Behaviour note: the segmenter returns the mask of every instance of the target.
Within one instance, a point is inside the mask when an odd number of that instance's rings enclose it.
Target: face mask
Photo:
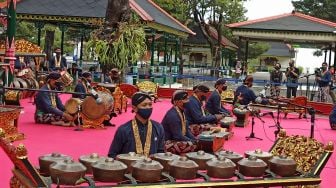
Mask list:
[[[93,81],[91,79],[87,79],[87,82],[90,83]]]
[[[57,82],[55,83],[56,89],[56,90],[61,91],[64,89],[64,86],[62,82]]]
[[[139,108],[137,114],[143,118],[145,119],[149,119],[150,115],[151,117],[152,112],[152,108],[148,108],[142,109]]]
[[[322,67],[322,70],[326,70],[328,68],[326,67]]]
[[[202,101],[206,101],[206,96],[202,95],[200,100]]]
[[[227,89],[227,86],[223,86],[222,89],[224,91],[228,90]]]
[[[291,67],[295,66],[293,64],[289,64],[290,68]]]
[[[278,70],[281,68],[277,66],[276,65],[275,69]]]

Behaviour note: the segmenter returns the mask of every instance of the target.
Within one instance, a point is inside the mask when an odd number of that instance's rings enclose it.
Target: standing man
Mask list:
[[[289,68],[288,66],[286,70],[287,84],[287,98],[296,97],[296,95],[298,84],[299,73],[299,69],[294,66],[294,60],[290,60],[289,63]]]
[[[327,101],[327,97],[329,93],[331,81],[331,78],[332,76],[329,70],[328,69],[328,64],[325,62],[323,62],[322,65],[321,69],[322,69],[320,74],[316,74],[316,80],[318,84],[319,88],[319,95],[318,102],[325,102]]]
[[[217,114],[223,114],[226,116],[230,116],[230,111],[226,109],[222,106],[221,99],[221,93],[227,89],[226,80],[222,78],[220,79],[218,79],[215,84],[215,90],[214,90],[209,98],[206,103],[206,109],[209,113],[214,115]]]
[[[54,56],[50,59],[49,64],[49,69],[52,71],[58,70],[62,71],[66,71],[67,69],[67,65],[66,58],[61,55],[61,50],[60,48],[56,48],[55,50],[56,56]]]
[[[172,153],[177,154],[181,154],[189,152],[193,152],[197,147],[195,138],[192,134],[190,130],[189,125],[184,112],[184,107],[189,101],[188,93],[186,91],[178,90],[173,93],[172,99],[173,107],[167,112],[162,121],[162,124],[165,131],[165,140],[166,138],[165,146],[165,150]]]
[[[57,94],[58,93],[47,92],[43,91],[39,91],[36,97],[35,104],[36,102],[35,122],[37,123],[48,124],[54,124],[66,126],[69,126],[70,124],[63,121],[72,121],[74,117],[69,114],[65,112],[65,108],[61,100]],[[61,90],[63,84],[60,80],[61,76],[60,73],[52,72],[47,77],[47,84],[42,87],[41,86],[41,90]]]
[[[275,63],[274,69],[270,74],[271,90],[271,97],[276,97],[277,99],[280,95],[280,88],[282,80],[282,76],[281,65],[280,63]]]
[[[132,97],[132,107],[134,112],[136,113],[134,119],[120,126],[116,132],[108,153],[108,156],[114,158],[119,154],[123,154],[131,152],[135,152],[147,156],[157,153],[164,152],[164,130],[161,124],[157,122],[150,119],[153,110],[152,105],[152,99],[148,94],[140,92],[136,92]]]

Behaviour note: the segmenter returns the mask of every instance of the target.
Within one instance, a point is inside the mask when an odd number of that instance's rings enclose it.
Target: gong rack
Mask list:
[[[155,183],[140,183],[129,174],[125,174],[126,180],[117,184],[94,182],[90,176],[84,178],[88,184],[88,187],[83,184],[76,186],[79,187],[86,187],[90,188],[99,187],[147,187],[151,188],[174,187],[242,187],[265,187],[280,186],[303,185],[316,185],[320,184],[322,180],[319,175],[327,163],[333,152],[333,144],[331,141],[325,146],[315,140],[310,143],[308,142],[310,138],[299,136],[288,137],[282,129],[279,134],[279,138],[271,148],[270,150],[275,156],[279,150],[295,159],[304,150],[309,148],[305,148],[300,151],[293,151],[292,147],[293,145],[308,144],[307,146],[311,147],[312,143],[320,144],[323,149],[319,148],[315,148],[322,153],[318,156],[318,160],[307,169],[298,170],[294,177],[279,177],[267,169],[262,177],[257,178],[245,177],[237,171],[234,178],[228,179],[217,179],[209,178],[204,172],[200,171],[197,174],[197,179],[191,180],[177,180],[168,175],[169,174],[162,173],[162,181]],[[29,187],[51,187],[51,182],[50,177],[42,177],[36,169],[32,166],[27,157],[27,151],[22,144],[16,147],[11,144],[4,136],[4,132],[0,129],[0,145],[12,161],[15,167],[12,171],[14,175],[11,180],[11,187],[18,187],[22,186]],[[314,151],[310,151],[305,155],[310,155],[310,153],[314,153]],[[61,187],[71,187],[62,185]],[[297,169],[301,169],[299,165]],[[313,156],[308,157],[313,158]]]

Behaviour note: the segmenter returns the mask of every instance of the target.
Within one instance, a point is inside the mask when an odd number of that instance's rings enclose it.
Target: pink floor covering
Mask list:
[[[102,155],[106,155],[117,127],[109,127],[104,130],[95,130],[89,129],[82,131],[74,131],[74,127],[63,127],[47,125],[40,125],[34,124],[33,118],[35,107],[26,99],[21,101],[25,111],[20,115],[19,132],[25,133],[26,139],[24,140],[15,142],[15,144],[22,143],[28,148],[28,156],[33,165],[37,166],[39,156],[53,152],[58,152],[72,156],[75,159],[82,155],[96,152]],[[267,122],[263,124],[256,118],[255,132],[256,136],[262,138],[262,141],[253,139],[246,142],[245,137],[249,135],[251,130],[251,124],[244,128],[234,128],[234,135],[230,140],[225,143],[224,148],[229,149],[242,154],[248,150],[253,150],[259,148],[267,151],[272,146],[274,139],[274,135],[275,127],[269,127],[275,124],[273,120],[269,115],[262,118]],[[292,135],[296,134],[310,136],[310,119],[296,119],[297,115],[289,115],[288,119],[281,118],[281,126],[286,129],[288,134]],[[336,131],[331,130],[326,117],[318,117],[316,121],[315,132],[315,138],[324,143],[331,141],[336,142]],[[4,188],[9,187],[9,180],[12,175],[11,170],[13,166],[9,159],[1,149],[0,151],[0,188]],[[335,175],[336,173],[336,157],[334,154],[322,172],[322,188],[332,188],[336,183]],[[152,118],[157,121],[161,121],[165,113],[171,106],[169,100],[164,99],[154,104],[154,110]],[[111,121],[118,126],[134,117],[129,107],[128,112],[120,115]],[[70,96],[62,96],[63,102]]]

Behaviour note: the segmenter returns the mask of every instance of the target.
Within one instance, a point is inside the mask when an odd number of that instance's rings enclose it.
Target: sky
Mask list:
[[[251,19],[256,19],[271,16],[277,15],[285,13],[290,13],[294,8],[292,5],[291,0],[248,0],[248,1],[244,3],[244,7],[249,11],[246,13],[246,17],[250,20]]]

